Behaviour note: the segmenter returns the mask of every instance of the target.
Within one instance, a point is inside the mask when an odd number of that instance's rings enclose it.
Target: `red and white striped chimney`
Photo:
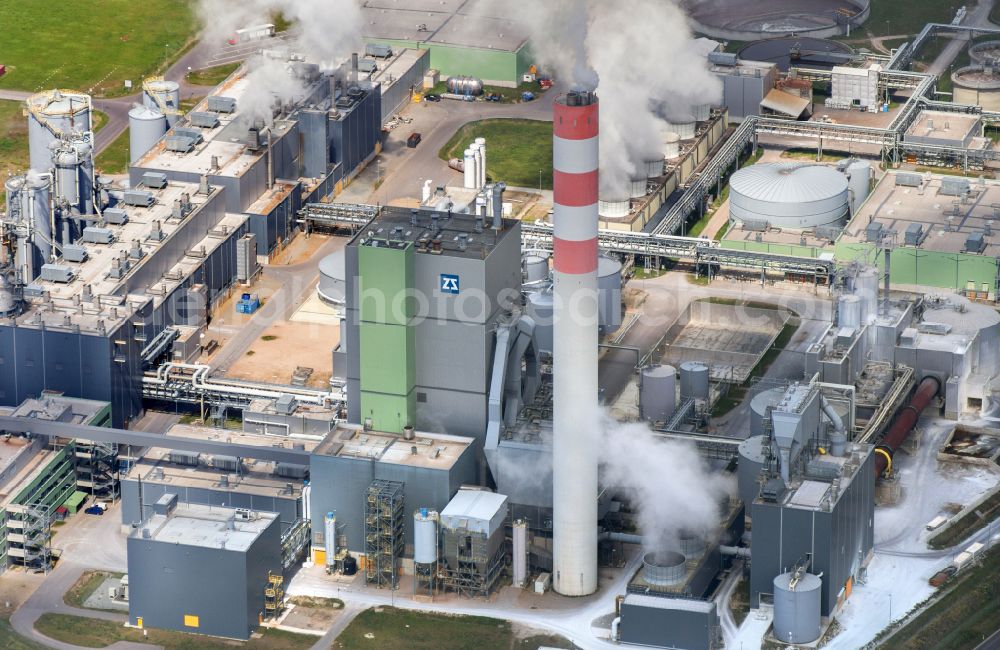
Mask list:
[[[579,596],[595,593],[597,586],[598,404],[598,215],[599,113],[597,96],[592,92],[571,92],[554,102],[554,320],[553,363],[554,367],[553,458],[553,573],[555,590],[562,595]]]

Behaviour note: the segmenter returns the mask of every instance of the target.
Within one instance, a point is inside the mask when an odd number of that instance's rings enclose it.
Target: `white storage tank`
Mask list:
[[[157,110],[163,114],[169,127],[173,127],[181,114],[180,107],[180,88],[179,83],[159,78],[152,78],[143,81],[143,105]]]
[[[872,321],[878,314],[878,307],[880,284],[882,277],[881,273],[877,267],[872,266],[862,269],[854,279],[854,294],[861,299],[861,312],[862,324],[866,324]]]
[[[872,166],[868,161],[859,159],[847,159],[839,162],[838,167],[846,177],[848,181],[849,201],[851,215],[856,214],[870,193],[872,174]]]
[[[536,342],[539,351],[551,353],[553,349],[553,295],[549,286],[541,290],[528,293],[526,309],[527,314],[535,323]]]
[[[61,136],[67,136],[74,132],[83,133],[91,130],[91,98],[86,94],[70,91],[51,90],[35,94],[27,99],[29,134],[29,154],[30,168],[44,172],[51,167],[51,144]]]
[[[790,572],[775,577],[773,584],[774,611],[773,630],[775,638],[787,643],[800,644],[810,643],[820,637],[821,595],[822,580],[818,577],[808,573],[794,574]]]
[[[414,562],[418,564],[432,564],[437,562],[438,556],[438,526],[439,516],[437,512],[426,508],[421,508],[414,513]]]
[[[167,131],[167,122],[165,116],[158,109],[137,105],[129,111],[129,130],[130,160],[133,164],[154,146]]]
[[[663,148],[665,158],[669,160],[674,159],[680,156],[680,138],[677,133],[668,131],[664,134],[663,139],[664,144]]]
[[[598,259],[599,327],[604,332],[613,332],[621,326],[623,317],[622,300],[622,279],[621,275],[622,265],[618,260],[601,255]]]
[[[323,302],[337,306],[344,304],[346,297],[346,266],[344,249],[340,249],[323,258],[319,263],[319,282],[317,288],[317,294]]]
[[[851,294],[839,296],[838,303],[838,313],[837,322],[839,327],[847,327],[856,329],[860,328],[862,321],[862,301],[859,296]]]
[[[326,514],[324,521],[324,537],[325,563],[328,568],[334,565],[337,553],[336,530],[336,517],[335,513],[331,511]]]
[[[629,215],[631,208],[630,198],[626,196],[612,196],[614,197],[599,198],[599,202],[598,209],[600,217],[610,219],[623,218]]]
[[[662,422],[668,420],[676,408],[676,369],[670,365],[652,365],[642,369],[639,396],[639,403],[641,416],[644,420],[652,422]]]
[[[766,444],[764,435],[755,435],[743,441],[739,446],[738,475],[738,489],[740,497],[748,511],[750,504],[757,498],[759,485],[757,481],[760,473],[765,465],[766,458],[765,454]]]
[[[739,221],[767,222],[772,227],[797,230],[842,224],[849,211],[847,178],[833,167],[796,163],[760,163],[739,169],[730,179],[730,213],[732,218]]]
[[[546,281],[549,277],[550,268],[549,263],[550,255],[547,251],[533,250],[524,253],[522,260],[524,271],[524,283],[531,284]]]
[[[528,557],[527,534],[528,530],[527,523],[524,519],[519,519],[513,522],[512,529],[513,536],[512,551],[512,582],[514,587],[519,588],[524,588],[527,581],[527,567]]]
[[[785,388],[774,388],[762,391],[754,396],[751,400],[750,407],[750,436],[756,436],[764,434],[764,425],[768,408],[776,406],[782,399],[785,392]]]
[[[680,364],[680,395],[682,400],[690,398],[705,400],[709,399],[709,370],[708,366],[702,363],[693,361],[688,361]]]

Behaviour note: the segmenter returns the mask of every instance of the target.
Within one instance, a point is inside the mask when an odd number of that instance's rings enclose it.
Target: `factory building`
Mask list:
[[[178,504],[176,495],[168,494],[154,505],[154,509],[127,538],[129,589],[129,623],[133,626],[183,631],[244,640],[248,639],[268,611],[266,590],[279,588],[282,575],[280,528],[277,516],[272,513],[195,505]]]
[[[413,101],[414,93],[423,90],[424,77],[430,67],[430,51],[425,49],[409,49],[394,50],[388,49],[392,52],[389,56],[375,60],[368,59],[377,68],[370,76],[370,80],[381,87],[381,123],[383,124]]]
[[[745,117],[759,115],[761,102],[775,86],[779,75],[777,67],[774,63],[742,60],[736,54],[717,52],[712,52],[708,56],[711,72],[721,79],[723,84],[723,98],[722,105],[727,109],[731,122],[742,122]]]
[[[507,496],[483,490],[465,488],[460,490],[440,513],[441,549],[439,568],[443,589],[456,591],[467,597],[488,597],[497,586],[506,565],[506,539],[504,526],[508,513]]]
[[[481,439],[487,429],[490,367],[493,359],[495,331],[520,291],[520,222],[498,218],[492,220],[467,214],[391,208],[382,209],[381,214],[349,243],[346,252],[346,304],[342,346],[334,354],[335,376],[344,368],[349,422],[370,424],[376,430],[400,433],[407,424],[423,431],[445,431]]]

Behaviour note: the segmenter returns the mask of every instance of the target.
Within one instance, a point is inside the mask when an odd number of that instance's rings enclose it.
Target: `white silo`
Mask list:
[[[475,156],[473,149],[469,148],[464,151],[463,158],[463,170],[464,180],[463,185],[465,189],[475,189],[477,182]]]
[[[71,144],[79,161],[78,172],[79,194],[79,209],[82,214],[94,214],[95,190],[95,179],[93,133],[89,133],[74,135]]]
[[[641,416],[644,420],[652,422],[662,422],[668,420],[676,408],[676,369],[670,365],[653,365],[642,369],[639,396],[639,404]]]
[[[814,642],[820,635],[820,630],[822,581],[818,576],[801,571],[781,574],[774,578],[773,584],[774,612],[773,631],[775,638],[787,643],[804,644]]]
[[[474,158],[474,168],[475,172],[474,176],[477,189],[483,187],[482,179],[484,175],[483,168],[483,153],[480,144],[473,143],[471,146]]]
[[[480,187],[485,186],[487,181],[487,166],[486,143],[486,139],[481,137],[480,138],[476,138],[475,143],[479,148],[480,156],[480,164],[479,183]]]
[[[598,259],[598,278],[599,322],[600,329],[605,332],[614,332],[621,326],[623,318],[622,299],[622,279],[621,275],[622,265],[618,260],[601,255]]]
[[[524,284],[534,284],[548,280],[550,273],[550,269],[549,265],[550,255],[547,251],[537,250],[525,252],[522,259],[524,270]]]
[[[136,105],[129,112],[130,163],[134,164],[138,160],[155,145],[167,131],[167,122],[165,116],[156,108],[151,108],[146,106]]]
[[[160,78],[150,78],[143,81],[143,105],[149,108],[155,109],[163,114],[169,127],[173,127],[181,115],[180,104],[180,87],[178,83]]]
[[[877,267],[871,266],[860,270],[854,279],[854,294],[861,299],[861,314],[862,324],[867,324],[873,321],[878,315],[879,292],[881,273]]]
[[[512,582],[514,587],[523,588],[527,581],[528,550],[527,549],[527,532],[528,534],[527,522],[523,519],[519,519],[513,522],[512,529],[513,536],[512,553]]]
[[[859,159],[848,159],[841,162],[838,166],[848,179],[848,185],[850,209],[851,215],[856,214],[870,193],[873,170],[870,162]]]
[[[414,593],[426,592],[430,594],[434,592],[437,571],[438,553],[438,532],[439,516],[438,512],[426,508],[422,508],[414,512],[413,518],[414,534]]]
[[[738,492],[748,511],[750,506],[758,495],[759,489],[758,477],[766,462],[767,457],[766,450],[766,438],[762,435],[754,435],[739,444],[739,455],[737,471],[738,479]]]
[[[730,214],[733,219],[742,222],[764,222],[775,228],[798,230],[842,224],[849,211],[847,178],[832,167],[797,163],[761,163],[742,168],[734,173],[730,180]]]
[[[839,327],[860,328],[862,321],[862,301],[859,296],[851,294],[847,294],[839,297],[838,302],[838,312],[837,323]]]
[[[66,137],[73,133],[82,133],[91,131],[91,97],[85,94],[69,91],[52,90],[38,93],[27,99],[29,138],[29,158],[31,170],[46,171],[52,167],[50,144],[62,137]]]

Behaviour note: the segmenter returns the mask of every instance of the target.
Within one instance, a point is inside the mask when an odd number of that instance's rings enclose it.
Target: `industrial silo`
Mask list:
[[[524,253],[522,260],[524,271],[524,283],[528,284],[532,284],[545,281],[549,278],[549,260],[550,256],[547,251],[533,250]]]
[[[91,133],[77,135],[73,138],[72,145],[79,161],[79,185],[80,211],[84,214],[94,214],[95,192],[95,174],[93,137]]]
[[[820,637],[821,590],[822,582],[819,577],[805,572],[788,572],[775,577],[773,583],[774,612],[773,631],[775,638],[786,643],[810,643]]]
[[[642,369],[641,374],[639,396],[639,404],[641,416],[644,420],[652,422],[662,422],[668,420],[676,407],[676,369],[669,365],[652,365]]]
[[[680,364],[680,395],[682,400],[691,398],[705,400],[709,398],[709,367],[701,362],[687,361]]]
[[[5,265],[0,271],[0,317],[7,318],[16,315],[19,310],[19,305],[12,267]]]
[[[91,131],[91,97],[82,93],[67,91],[52,90],[34,94],[26,100],[28,115],[30,168],[44,172],[52,167],[50,144],[61,137],[65,137],[74,132],[81,133]]]
[[[164,115],[168,126],[172,128],[181,114],[180,107],[180,88],[178,83],[160,78],[150,78],[143,81],[143,105],[149,108],[157,110]]]
[[[535,335],[538,351],[551,353],[553,349],[553,295],[550,287],[529,293],[527,297],[526,313],[535,323]]]
[[[838,312],[837,323],[839,327],[860,328],[862,321],[862,301],[859,296],[851,294],[841,295],[838,299]]]
[[[158,109],[140,105],[136,105],[129,112],[130,163],[134,163],[138,160],[156,144],[167,131],[167,122],[165,116]]]
[[[631,202],[627,192],[623,192],[622,195],[615,195],[599,198],[598,205],[598,209],[600,217],[610,219],[618,219],[627,217],[631,210]]]
[[[759,392],[751,399],[750,408],[750,436],[757,436],[764,433],[764,425],[767,413],[767,409],[775,406],[780,402],[783,397],[785,392],[785,388],[773,388]]]
[[[433,564],[437,562],[438,556],[438,546],[437,542],[439,517],[437,512],[426,508],[421,508],[414,513],[414,562],[418,564]]]
[[[771,227],[797,230],[842,224],[849,211],[847,178],[832,167],[797,163],[762,163],[745,167],[734,173],[730,180],[730,214],[733,219],[743,222],[767,223]]]
[[[10,177],[5,184],[8,217],[28,226],[23,232],[31,231],[33,245],[29,245],[25,237],[18,237],[18,265],[26,282],[32,281],[38,274],[42,265],[50,261],[52,250],[51,194],[52,178],[50,174],[42,174],[30,170],[26,175]]]
[[[667,131],[663,137],[664,146],[663,144],[664,157],[669,160],[679,157],[680,153],[680,138],[677,133]]]
[[[738,487],[740,498],[748,509],[757,496],[759,487],[758,480],[761,471],[764,467],[766,458],[765,452],[766,446],[765,437],[761,435],[755,435],[741,442],[739,446],[739,456],[737,472],[738,476]]]
[[[323,258],[319,263],[319,280],[317,291],[319,298],[325,303],[333,305],[343,305],[346,298],[346,272],[345,251],[341,249]]]
[[[854,292],[861,300],[861,324],[866,324],[874,319],[878,313],[879,288],[882,275],[877,267],[871,266],[860,270],[854,279]]]
[[[518,588],[523,588],[527,581],[528,551],[528,528],[526,520],[519,519],[513,522],[512,529],[512,585]]]
[[[953,89],[953,101],[960,104],[977,105],[986,110],[1000,110],[1000,72],[994,64],[966,66],[952,73]]]
[[[856,214],[869,194],[871,189],[872,167],[868,161],[854,158],[840,161],[836,167],[846,176],[848,183],[850,214]]]
[[[601,255],[598,259],[599,327],[605,332],[613,332],[621,326],[623,314],[622,301],[622,279],[621,275],[622,267],[620,261]]]

